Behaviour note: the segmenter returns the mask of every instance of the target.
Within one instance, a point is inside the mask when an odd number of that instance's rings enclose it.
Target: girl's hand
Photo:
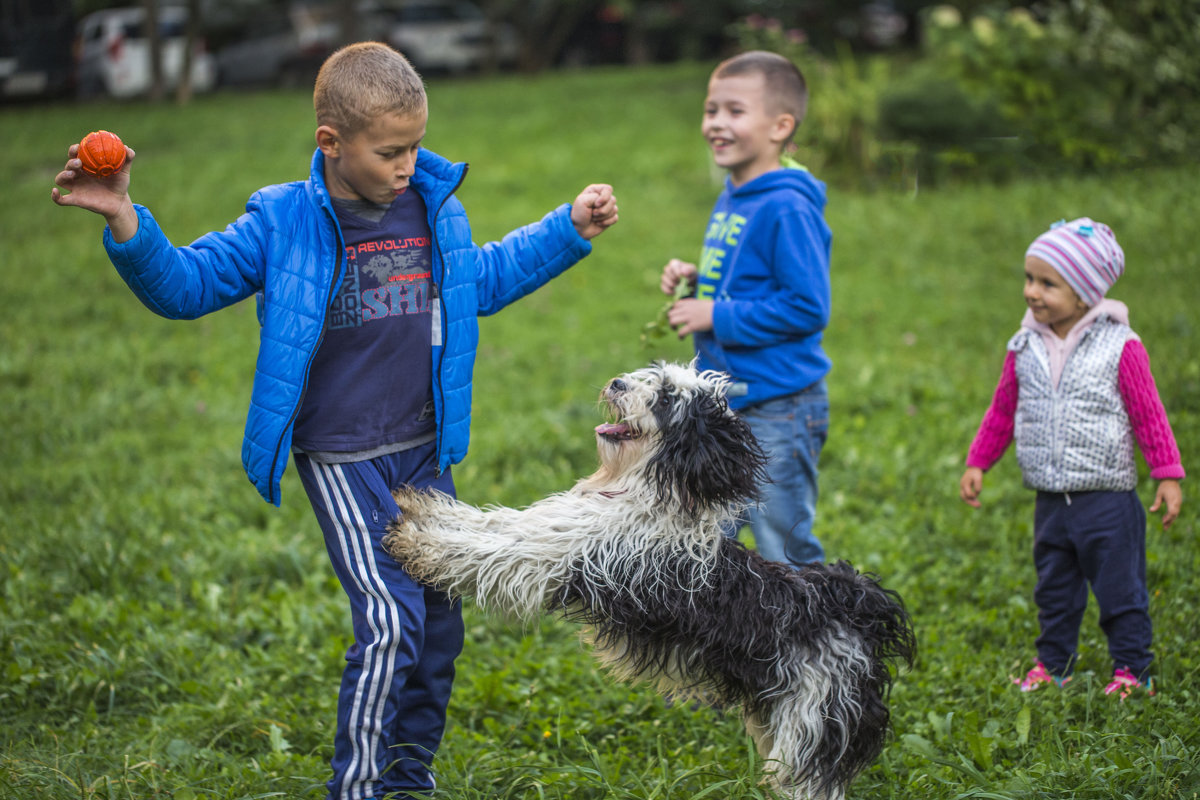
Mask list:
[[[137,216],[128,194],[131,164],[136,154],[131,148],[126,147],[126,160],[121,169],[106,178],[92,175],[83,170],[81,160],[77,157],[79,146],[76,142],[68,147],[68,158],[63,169],[55,177],[55,186],[52,190],[52,201],[61,206],[73,206],[85,209],[104,216],[109,224],[115,239],[120,242],[132,237],[137,229]]]
[[[1165,506],[1162,521],[1163,528],[1167,529],[1179,515],[1182,501],[1182,494],[1178,479],[1163,479],[1158,485],[1154,502],[1149,510],[1152,514]]]
[[[602,233],[618,221],[618,208],[612,186],[605,184],[591,184],[581,192],[572,205],[571,212],[571,221],[582,238],[589,240]]]
[[[975,508],[979,508],[981,504],[978,497],[981,492],[983,479],[983,471],[976,467],[968,467],[960,479],[960,496],[963,501]]]

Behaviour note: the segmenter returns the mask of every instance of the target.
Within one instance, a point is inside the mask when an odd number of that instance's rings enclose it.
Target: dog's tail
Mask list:
[[[800,570],[810,585],[818,583],[827,603],[827,609],[841,624],[856,633],[868,658],[864,669],[853,670],[848,689],[859,712],[842,718],[849,728],[841,736],[834,728],[827,729],[831,739],[822,743],[826,764],[834,764],[833,774],[823,773],[824,780],[845,786],[882,752],[890,727],[890,712],[887,704],[895,672],[901,665],[911,668],[916,658],[916,639],[909,615],[898,593],[882,587],[875,575],[858,573],[848,562],[840,562]]]
[[[867,642],[877,662],[890,667],[904,666],[911,667],[916,657],[916,640],[909,615],[899,594],[882,586],[877,576],[870,573],[859,573],[847,561],[839,561],[828,565],[826,569],[831,578],[830,589],[847,613],[846,620]],[[890,671],[882,687],[890,690],[891,680]]]

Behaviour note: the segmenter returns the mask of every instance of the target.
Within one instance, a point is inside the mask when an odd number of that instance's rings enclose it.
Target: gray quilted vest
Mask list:
[[[1023,328],[1008,341],[1008,350],[1014,353],[1019,392],[1014,431],[1017,458],[1026,488],[1050,492],[1101,491],[1126,491],[1135,489],[1138,481],[1132,429],[1118,386],[1118,366],[1126,342],[1138,337],[1128,326],[1101,315],[1085,333],[1067,359],[1057,388],[1052,385],[1048,350],[1039,333]]]

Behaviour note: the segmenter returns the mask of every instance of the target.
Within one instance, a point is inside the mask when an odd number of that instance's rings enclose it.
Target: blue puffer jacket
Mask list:
[[[327,308],[343,278],[342,239],[324,179],[324,159],[319,150],[314,154],[309,180],[265,187],[250,198],[245,213],[223,231],[207,234],[186,247],[173,247],[146,208],[138,206],[139,230],[128,242],[116,243],[106,228],[103,241],[113,265],[140,300],[155,313],[171,319],[192,319],[260,293],[260,344],[242,452],[246,473],[267,502],[280,504],[280,482],[289,458],[292,428],[304,394],[311,361],[321,342]],[[579,236],[570,220],[570,205],[560,206],[538,222],[515,230],[498,242],[474,246],[465,210],[453,194],[466,176],[467,164],[452,163],[428,150],[421,150],[411,184],[426,202],[433,239],[433,277],[436,289],[432,354],[439,471],[464,458],[469,442],[472,373],[478,338],[477,315],[489,315],[546,283],[590,252],[590,243]]]

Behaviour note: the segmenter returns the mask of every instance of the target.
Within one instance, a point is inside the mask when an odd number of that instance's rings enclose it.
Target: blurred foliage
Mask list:
[[[1117,165],[1169,164],[1189,157],[1200,142],[1200,21],[1195,0],[1052,0],[1024,8],[1005,3],[940,5],[921,12],[921,47],[913,53],[853,54],[845,45],[817,50],[805,29],[789,27],[774,16],[750,15],[729,29],[741,49],[767,49],[787,55],[804,71],[811,88],[810,112],[801,130],[802,158],[829,176],[866,184],[909,172],[925,180],[968,174],[975,178],[1009,177],[1017,172],[1048,168],[1078,170]],[[968,16],[958,9],[963,5],[974,9]]]
[[[833,56],[824,55],[813,47],[806,31],[798,28],[785,28],[778,18],[751,15],[729,27],[741,50],[769,50],[786,56],[801,69],[808,85],[810,98],[807,114],[796,135],[797,159],[825,179],[855,180],[859,177],[869,177],[881,171],[889,151],[878,135],[878,111],[880,99],[890,80],[888,60],[877,56],[857,58],[845,43],[838,45]]]
[[[1195,0],[1057,0],[1026,9],[986,10],[965,19],[951,6],[936,7],[927,11],[925,53],[938,75],[953,77],[976,102],[996,102],[1008,133],[1018,136],[1030,159],[1040,163],[1059,161],[1073,167],[1172,161],[1190,153],[1200,142],[1200,59],[1200,21]]]

